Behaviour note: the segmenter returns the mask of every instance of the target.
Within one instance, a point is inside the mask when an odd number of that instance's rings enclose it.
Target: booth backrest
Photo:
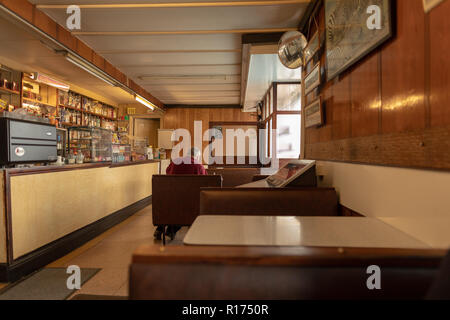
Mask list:
[[[269,215],[292,216],[335,216],[339,215],[338,206],[338,199],[335,189],[323,188],[220,188],[202,188],[200,192],[200,214],[205,215]]]
[[[199,213],[199,193],[201,187],[221,187],[222,183],[222,177],[218,175],[153,175],[152,182],[152,212],[154,225],[191,225]]]
[[[129,295],[131,299],[171,299],[204,300],[217,299],[221,300],[308,299],[424,299],[436,276],[440,263],[445,252],[418,250],[356,248],[346,248],[342,254],[338,248],[316,248],[298,247],[294,248],[264,247],[234,247],[168,246],[163,252],[156,246],[139,247],[134,253],[130,273]],[[367,267],[375,264],[381,268],[381,290],[370,290],[367,285],[368,278]]]
[[[207,169],[209,175],[222,175],[223,179],[223,187],[234,187],[252,182],[254,176],[260,173],[260,168],[245,168],[225,167],[221,168],[215,167],[211,167]]]

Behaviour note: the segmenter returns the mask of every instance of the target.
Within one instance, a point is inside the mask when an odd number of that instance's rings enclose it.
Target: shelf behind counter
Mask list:
[[[152,175],[160,173],[160,160],[146,160],[133,162],[115,163],[107,162],[78,164],[58,166],[39,166],[27,168],[14,168],[2,170],[0,202],[4,213],[0,217],[0,282],[15,280],[45,265],[66,254],[150,204],[152,193]]]

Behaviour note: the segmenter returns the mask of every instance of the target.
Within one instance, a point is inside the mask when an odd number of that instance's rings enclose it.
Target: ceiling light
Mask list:
[[[136,95],[135,98],[135,100],[144,105],[152,110],[154,110],[156,106],[152,103],[146,99],[138,95]]]
[[[101,80],[107,83],[112,86],[117,86],[115,81],[110,77],[105,74],[104,74],[88,63],[77,57],[69,53],[65,53],[65,58],[70,62],[82,69]]]
[[[70,86],[66,84],[52,78],[46,75],[39,73],[36,72],[31,74],[30,78],[35,81],[38,82],[57,88],[64,91],[68,92],[70,88]]]

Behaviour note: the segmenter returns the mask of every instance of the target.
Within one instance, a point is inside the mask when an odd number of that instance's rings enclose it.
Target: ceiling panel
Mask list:
[[[207,34],[205,35],[188,35],[178,36],[174,39],[174,35],[140,36],[98,36],[94,37],[90,36],[79,36],[79,38],[87,44],[93,47],[95,46],[100,54],[114,51],[122,53],[140,51],[150,51],[173,50],[227,50],[240,49],[241,43],[241,34]]]
[[[213,34],[139,35],[87,35],[79,34],[78,37],[137,83],[164,102],[185,104],[197,103],[239,104],[242,48],[241,41],[241,33]],[[301,3],[285,5],[275,4],[264,6],[229,6],[215,7],[175,8],[81,9],[81,32],[174,31],[185,31],[194,30],[198,31],[252,29],[292,28],[297,26],[308,4],[306,0]],[[210,2],[226,2],[231,0],[135,0],[131,1],[119,0],[32,0],[36,4],[104,4]],[[67,16],[63,7],[59,9],[41,9],[64,27]],[[260,69],[260,73],[273,72],[269,69]],[[221,90],[223,95],[232,97],[220,97]],[[39,55],[44,57],[43,51]]]
[[[253,54],[250,58],[250,64],[247,82],[245,97],[244,109],[254,109],[259,102],[263,99],[272,82],[293,81],[301,81],[301,68],[293,70],[285,67],[281,64],[277,55],[275,54]]]
[[[182,84],[174,85],[164,84],[160,85],[156,84],[157,85],[147,85],[146,87],[153,92],[157,92],[161,91],[168,92],[175,91],[173,92],[180,91],[230,91],[228,90],[240,91],[240,84],[201,84],[197,85],[189,84]]]
[[[159,31],[204,30],[239,29],[264,28],[275,28],[296,27],[300,19],[304,3],[295,5],[244,7],[206,7],[184,8],[158,8],[118,9],[81,9],[81,22],[82,32],[99,31]],[[64,9],[43,9],[47,14],[59,23],[64,25],[68,16]]]
[[[154,64],[168,65],[177,64],[235,64],[241,62],[241,53],[213,53],[204,53],[200,54],[192,53],[167,53],[145,54],[103,54],[104,57],[113,64],[118,66],[131,64],[141,64],[145,65]]]
[[[238,65],[223,65],[205,66],[201,65],[195,66],[180,66],[176,67],[162,66],[156,66],[136,68],[129,68],[121,67],[122,71],[130,76],[136,76],[140,78],[151,75],[212,75],[239,75],[241,71],[241,67],[239,63]]]

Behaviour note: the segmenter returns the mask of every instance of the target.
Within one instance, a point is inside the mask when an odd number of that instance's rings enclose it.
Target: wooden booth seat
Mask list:
[[[129,274],[129,299],[221,300],[308,299],[421,299],[425,298],[438,274],[439,265],[446,252],[437,250],[367,249],[349,248],[343,249],[331,248],[283,247],[219,247],[197,246],[169,246],[161,250],[156,246],[142,246],[135,251]],[[378,265],[381,270],[381,290],[369,290],[366,283],[369,276],[366,269],[372,265]]]
[[[153,175],[152,182],[152,206],[153,224],[156,226],[175,225],[182,226],[188,226],[192,224],[195,219],[199,214],[199,193],[201,187],[221,187],[223,178],[219,175]]]
[[[338,216],[338,198],[335,189],[327,188],[202,188],[200,192],[200,215],[261,215],[284,216]]]

